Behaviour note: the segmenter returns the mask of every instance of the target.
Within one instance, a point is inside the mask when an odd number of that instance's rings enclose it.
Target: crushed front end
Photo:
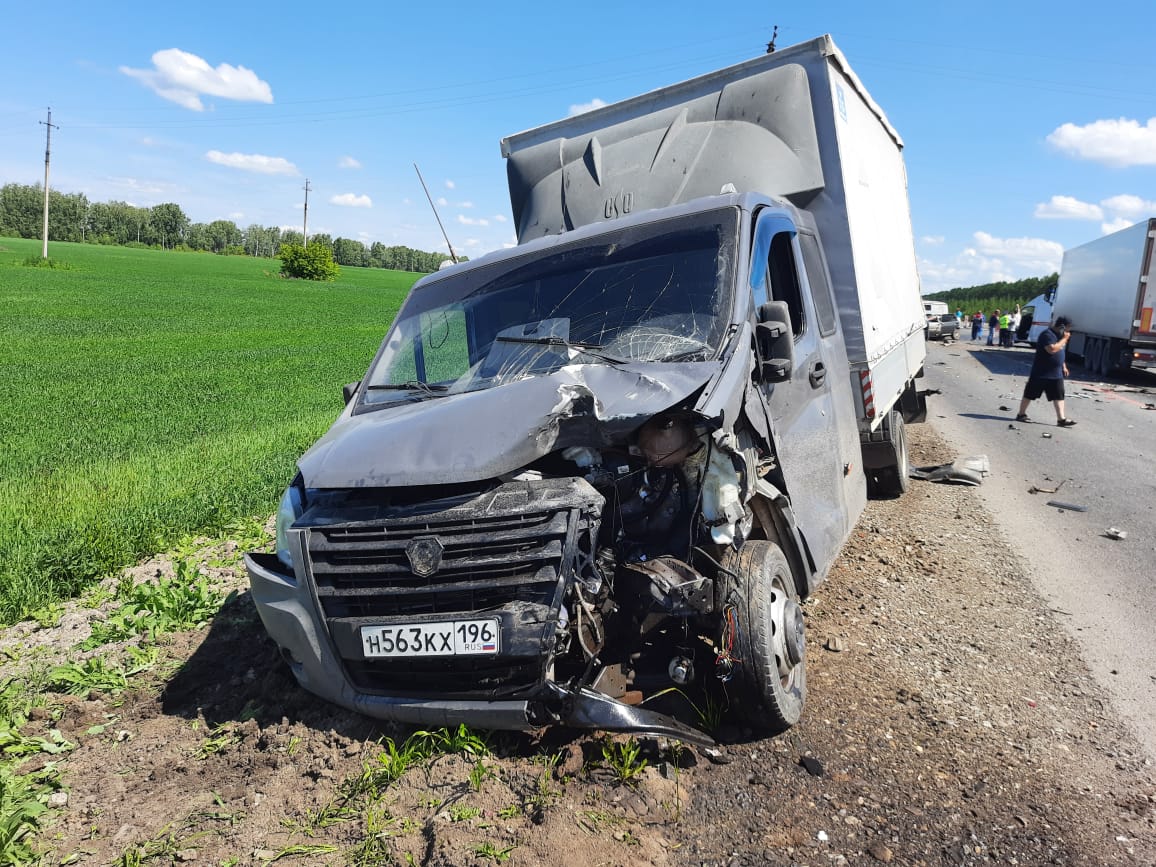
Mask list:
[[[530,729],[550,725],[648,733],[708,744],[711,736],[655,708],[692,685],[710,672],[727,681],[743,663],[751,670],[736,680],[785,695],[802,691],[802,630],[790,580],[772,575],[777,559],[737,557],[758,516],[749,505],[775,462],[766,438],[742,420],[766,412],[753,389],[749,295],[734,294],[740,212],[733,204],[654,223],[623,221],[610,235],[581,230],[427,277],[415,287],[339,420],[303,457],[278,511],[277,552],[246,557],[253,597],[264,625],[302,686],[328,700],[371,716],[425,726],[466,724],[491,729]],[[732,652],[732,642],[759,639],[757,672],[750,653]],[[752,595],[750,588],[774,580],[778,589]]]

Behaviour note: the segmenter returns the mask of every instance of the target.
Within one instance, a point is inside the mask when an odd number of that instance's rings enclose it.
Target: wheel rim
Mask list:
[[[784,686],[790,683],[798,667],[805,659],[805,624],[801,607],[786,591],[781,576],[775,576],[773,588],[771,619],[773,627],[773,648],[780,680]]]

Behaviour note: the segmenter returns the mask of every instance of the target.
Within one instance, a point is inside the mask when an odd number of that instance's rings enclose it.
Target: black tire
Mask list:
[[[1105,378],[1115,371],[1115,358],[1116,354],[1115,347],[1116,340],[1109,338],[1102,341],[1103,351],[1100,360],[1098,372],[1100,376]]]
[[[910,486],[909,469],[910,471],[908,444],[904,419],[899,411],[892,410],[884,422],[890,432],[890,443],[894,460],[892,465],[871,470],[868,474],[868,492],[873,498],[897,498],[906,493]]]
[[[1084,366],[1087,371],[1094,374],[1098,371],[1099,362],[1100,342],[1098,338],[1086,337],[1084,349]]]
[[[736,687],[736,712],[742,720],[761,732],[774,735],[785,731],[798,722],[805,706],[806,684],[805,627],[796,587],[786,556],[777,544],[762,540],[749,540],[738,551],[728,550],[722,564],[731,575],[724,574],[726,590],[720,648],[727,649],[734,661],[733,676],[729,682]]]

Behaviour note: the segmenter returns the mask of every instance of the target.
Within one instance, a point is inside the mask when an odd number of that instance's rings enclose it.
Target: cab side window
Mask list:
[[[802,335],[806,323],[801,283],[792,239],[796,234],[794,225],[783,216],[775,214],[764,214],[758,222],[751,262],[751,283],[752,297],[756,311],[769,300],[785,302],[789,310],[791,329],[796,340]]]
[[[799,239],[815,309],[820,334],[827,337],[836,330],[836,315],[826,270],[818,242],[815,236],[807,233],[801,233]]]
[[[780,232],[774,235],[771,244],[767,270],[770,293],[773,300],[786,302],[790,313],[792,331],[796,339],[803,333],[805,322],[801,289],[792,241],[792,233]]]

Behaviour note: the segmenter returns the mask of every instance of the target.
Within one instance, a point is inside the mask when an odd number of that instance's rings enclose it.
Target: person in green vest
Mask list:
[[[1007,311],[1003,311],[999,318],[999,339],[1001,347],[1011,347],[1010,315]]]

